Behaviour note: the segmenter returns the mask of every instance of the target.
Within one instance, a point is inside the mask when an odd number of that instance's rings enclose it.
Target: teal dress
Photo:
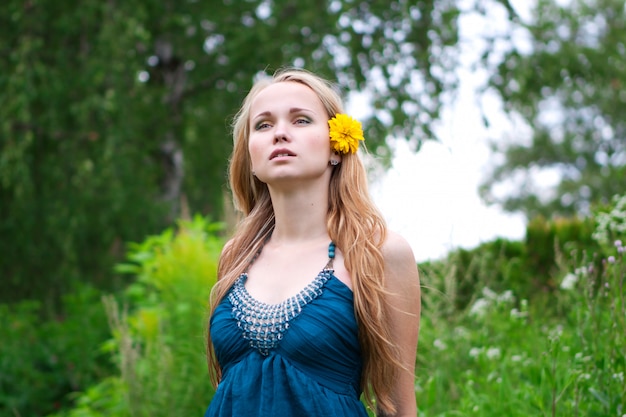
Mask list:
[[[242,274],[216,309],[210,320],[211,335],[216,356],[222,368],[222,379],[204,417],[296,417],[301,416],[366,417],[367,413],[360,399],[360,382],[362,371],[362,354],[358,339],[358,329],[355,317],[352,291],[333,275],[334,244],[329,247],[329,263],[309,285],[297,295],[278,305],[268,305],[257,301],[248,294],[244,285],[247,275]]]

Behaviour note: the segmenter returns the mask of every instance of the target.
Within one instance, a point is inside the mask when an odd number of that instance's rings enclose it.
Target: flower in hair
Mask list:
[[[359,145],[359,141],[363,141],[364,139],[361,123],[355,119],[345,114],[337,114],[329,120],[331,150],[341,154],[354,153],[357,151]]]

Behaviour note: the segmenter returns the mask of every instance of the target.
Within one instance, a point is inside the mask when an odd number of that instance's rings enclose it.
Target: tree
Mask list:
[[[529,142],[518,137],[511,143],[494,143],[494,148],[505,156],[482,186],[482,195],[487,201],[501,203],[506,210],[523,212],[530,218],[540,214],[546,217],[558,215],[587,214],[593,203],[607,203],[613,195],[623,192],[626,187],[626,86],[626,8],[623,0],[573,0],[566,2],[551,0],[538,0],[529,21],[523,21],[513,13],[509,15],[518,36],[515,43],[508,39],[509,49],[491,76],[489,84],[502,98],[506,111],[521,118],[533,131]],[[546,173],[558,174],[557,184],[546,188],[537,174]],[[509,193],[498,193],[498,187],[512,183]]]
[[[23,0],[6,0],[0,7],[0,85],[0,300],[46,296],[50,301],[65,291],[73,280],[86,280],[106,285],[111,279],[111,258],[122,256],[124,243],[161,229],[179,215],[181,200],[195,211],[220,218],[225,187],[225,169],[231,146],[228,122],[256,75],[287,65],[306,67],[337,81],[344,90],[368,90],[374,112],[365,125],[369,149],[388,159],[385,138],[389,132],[405,137],[418,147],[422,140],[434,137],[431,128],[438,115],[443,92],[453,89],[458,10],[453,0],[392,1],[388,2],[346,1],[297,2],[293,0],[219,1],[206,2],[145,0],[140,2]]]

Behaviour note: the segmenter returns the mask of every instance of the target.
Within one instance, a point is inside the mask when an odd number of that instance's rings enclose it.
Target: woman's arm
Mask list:
[[[392,340],[399,350],[401,364],[404,368],[400,372],[396,380],[396,384],[391,391],[397,410],[396,417],[405,416],[416,417],[417,409],[415,394],[415,368],[421,307],[419,275],[417,265],[411,248],[406,240],[396,233],[389,232],[383,248],[383,254],[385,262],[385,284],[388,291],[389,315],[391,334]]]

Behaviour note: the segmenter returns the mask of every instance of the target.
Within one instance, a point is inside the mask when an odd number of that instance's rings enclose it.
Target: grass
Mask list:
[[[486,287],[482,288],[472,304],[464,311],[453,314],[440,314],[452,310],[446,305],[453,301],[444,293],[426,289],[425,304],[431,307],[424,310],[420,338],[416,391],[421,416],[623,416],[626,412],[626,391],[624,383],[626,356],[626,319],[624,297],[624,277],[625,271],[623,250],[616,246],[613,254],[601,261],[601,268],[581,264],[562,274],[561,287],[532,301],[518,300],[510,290],[497,294]],[[424,281],[436,283],[441,277],[425,275]]]

